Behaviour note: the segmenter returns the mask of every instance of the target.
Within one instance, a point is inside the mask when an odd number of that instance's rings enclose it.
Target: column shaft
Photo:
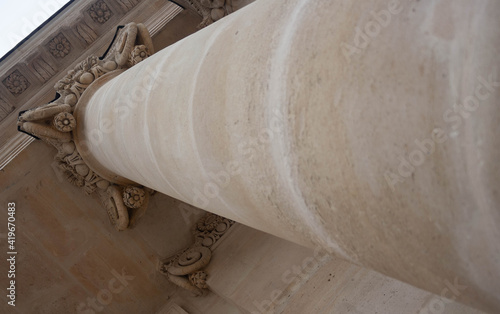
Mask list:
[[[327,248],[341,257],[438,294],[447,289],[447,296],[489,311],[500,310],[500,238],[499,227],[500,182],[499,91],[494,66],[500,64],[500,3],[496,1],[372,1],[368,2],[303,0],[271,1],[260,0],[156,54],[104,84],[85,105],[81,105],[78,138],[88,146],[89,158],[113,173],[212,212],[305,246]]]

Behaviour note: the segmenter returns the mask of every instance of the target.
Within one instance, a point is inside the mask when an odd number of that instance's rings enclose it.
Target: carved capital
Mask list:
[[[91,169],[84,159],[75,142],[73,131],[78,123],[73,113],[84,91],[94,82],[107,73],[128,68],[148,57],[150,51],[154,51],[151,39],[142,24],[131,23],[125,27],[127,31],[118,35],[121,50],[116,47],[119,43],[112,43],[109,51],[114,51],[102,60],[94,56],[90,56],[83,60],[63,78],[56,83],[55,88],[60,97],[50,103],[21,113],[18,118],[18,129],[46,142],[56,148],[58,152],[55,157],[56,168],[69,182],[82,189],[88,195],[97,193],[107,211],[110,220],[117,230],[124,230],[135,225],[138,220],[146,211],[149,197],[154,191],[137,186],[121,186],[110,182]],[[3,81],[6,86],[13,94],[22,93],[30,84],[17,69]],[[61,58],[67,55],[72,47],[61,33],[49,42],[49,49],[54,56]],[[106,8],[102,1],[98,1],[93,6],[97,16],[108,16],[100,14],[97,10]],[[42,76],[49,77],[50,73],[43,72]],[[45,67],[40,61],[38,65]],[[126,62],[132,58],[133,62]],[[116,59],[121,59],[119,64]]]

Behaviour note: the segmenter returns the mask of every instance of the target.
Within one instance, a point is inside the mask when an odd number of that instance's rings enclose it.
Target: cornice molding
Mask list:
[[[150,18],[143,23],[146,27],[153,38],[160,30],[164,28],[166,24],[172,20],[178,14],[183,11],[182,7],[175,5],[166,5],[159,10]]]
[[[35,140],[34,138],[25,134],[21,133],[17,133],[7,144],[0,149],[0,170],[3,170],[8,163],[12,160],[30,144]]]
[[[91,1],[75,1],[53,18],[0,62],[0,169],[2,169],[25,148],[34,140],[28,136],[17,132],[16,124],[18,115],[20,111],[28,110],[49,102],[53,99],[55,94],[54,85],[61,78],[78,63],[89,55],[101,55],[109,45],[118,25],[124,25],[131,21],[143,22],[153,35],[157,33],[173,18],[184,9],[171,1],[149,0],[93,0]],[[103,18],[98,18],[102,15],[98,10],[103,10]]]

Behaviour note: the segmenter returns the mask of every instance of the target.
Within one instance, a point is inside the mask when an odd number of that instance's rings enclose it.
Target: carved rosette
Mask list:
[[[55,88],[60,97],[48,104],[20,113],[18,120],[18,129],[32,135],[55,147],[58,152],[54,159],[58,169],[69,182],[82,189],[88,195],[95,193],[99,196],[107,212],[110,221],[117,230],[124,230],[134,226],[147,209],[149,197],[154,191],[138,186],[122,186],[111,183],[92,170],[83,159],[73,140],[73,132],[78,122],[73,115],[74,108],[85,90],[97,79],[107,73],[120,69],[128,69],[129,65],[117,62],[117,54],[112,53],[101,60],[95,56],[90,56],[82,61],[63,78],[56,83]],[[133,57],[131,53],[135,47],[150,43],[151,47],[149,51],[153,51],[151,39],[142,24],[132,23],[126,26],[131,32],[126,34],[127,41],[121,41],[124,45],[123,49],[129,52],[125,57],[123,50],[120,56],[127,60]],[[15,71],[3,82],[11,87],[11,92],[20,93],[30,85],[19,72]],[[63,57],[70,51],[65,44],[61,33],[49,45],[53,54]],[[117,50],[115,42],[110,50]],[[135,28],[135,35],[131,35]],[[120,36],[124,36],[123,32]]]
[[[175,255],[161,262],[160,267],[160,272],[168,277],[169,280],[182,288],[192,292],[196,296],[205,295],[208,288],[206,281],[209,275],[202,269],[209,264],[214,246],[235,222],[220,216],[210,213],[208,213],[196,223],[193,232],[195,241],[191,246]]]
[[[53,120],[55,128],[59,131],[64,132],[71,132],[74,128],[76,125],[76,121],[72,114],[68,112],[61,112],[56,115]]]
[[[201,219],[196,225],[194,232],[195,240],[195,244],[210,248],[221,238],[234,223],[234,221],[225,218],[211,213]]]
[[[17,70],[16,70],[10,74],[6,79],[4,79],[3,83],[10,92],[15,96],[17,96],[23,93],[30,85],[29,81]]]
[[[138,45],[134,47],[134,48],[131,52],[128,60],[128,64],[129,66],[133,66],[142,61],[151,55],[148,48],[144,45]]]
[[[194,286],[200,289],[208,289],[208,286],[206,281],[208,277],[207,273],[203,271],[196,271],[188,276],[190,283]]]
[[[101,0],[99,0],[92,5],[91,5],[88,11],[89,16],[96,22],[102,24],[108,21],[112,15],[113,14],[111,10],[105,2]]]
[[[137,208],[141,207],[144,203],[146,195],[145,191],[142,189],[133,186],[129,186],[124,189],[123,196],[123,200],[125,205],[130,208]]]
[[[70,53],[71,49],[71,45],[70,43],[65,36],[61,33],[60,33],[55,37],[48,43],[48,47],[50,52],[54,57],[59,58],[63,58]]]

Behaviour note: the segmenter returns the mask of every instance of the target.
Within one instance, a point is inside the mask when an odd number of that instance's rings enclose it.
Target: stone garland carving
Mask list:
[[[97,35],[95,31],[82,20],[76,25],[74,29],[74,33],[85,43],[87,44],[91,44],[93,42],[97,39]]]
[[[61,33],[60,33],[54,37],[48,44],[48,47],[50,52],[54,57],[59,58],[63,58],[70,53],[71,49],[71,45],[67,38]]]
[[[91,5],[88,11],[89,16],[96,22],[102,24],[103,24],[109,20],[109,19],[112,15],[113,14],[111,10],[105,2],[101,0],[99,0],[92,5]]]
[[[48,81],[51,77],[55,75],[56,71],[53,67],[42,58],[36,58],[32,63],[32,67],[35,72],[35,75],[42,81],[40,82],[44,82]]]
[[[24,92],[30,85],[30,82],[17,70],[16,70],[10,74],[6,79],[4,79],[3,83],[6,87],[14,96],[18,96]]]
[[[102,60],[94,56],[90,56],[81,62],[63,78],[56,83],[55,88],[60,97],[51,103],[23,112],[18,119],[18,128],[39,138],[57,149],[55,160],[58,169],[69,182],[83,189],[87,195],[96,193],[101,200],[108,214],[110,221],[118,231],[134,226],[147,209],[149,198],[154,191],[143,187],[133,186],[122,186],[114,184],[101,177],[86,165],[74,142],[72,133],[77,123],[73,115],[74,108],[84,91],[98,78],[107,73],[120,69],[125,69],[141,61],[132,54],[136,49],[147,52],[144,58],[150,55],[148,51],[153,51],[151,38],[143,24],[130,23],[117,34],[117,41],[113,43],[106,57]]]
[[[206,294],[208,287],[206,283],[208,275],[203,269],[210,261],[213,247],[235,222],[226,218],[210,213],[208,213],[196,223],[193,230],[194,238],[194,244],[160,263],[160,272],[166,276],[173,283],[191,292],[196,296],[200,296]]]
[[[202,22],[198,26],[199,28],[203,28],[209,25],[227,15],[232,12],[232,6],[228,2],[228,0],[187,0],[190,4],[203,18]]]

